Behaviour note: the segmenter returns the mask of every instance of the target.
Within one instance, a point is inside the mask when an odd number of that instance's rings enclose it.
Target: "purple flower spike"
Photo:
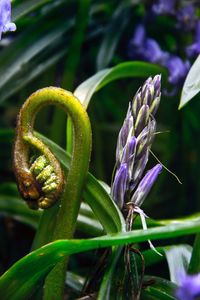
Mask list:
[[[181,285],[178,289],[176,293],[176,296],[178,300],[195,300],[200,299],[200,273],[199,273],[195,275],[190,275],[184,274],[181,279]]]
[[[16,26],[15,24],[11,22],[11,1],[9,0],[0,0],[0,40],[1,38],[2,33],[4,33],[8,31],[14,31],[16,30]]]
[[[125,208],[125,203],[130,202],[130,198],[133,193],[135,188],[142,177],[143,172],[146,166],[148,160],[149,152],[154,136],[156,127],[156,123],[154,116],[159,104],[161,95],[160,91],[161,79],[161,75],[157,75],[153,78],[149,77],[137,92],[133,99],[132,103],[129,104],[127,114],[117,140],[116,157],[116,165],[114,177],[111,187],[111,195],[113,199],[121,209]]]
[[[139,184],[136,190],[131,199],[131,203],[132,201],[136,206],[140,207],[148,194],[150,190],[157,178],[162,169],[162,165],[160,164],[158,164],[155,166],[150,170],[149,170]]]
[[[111,194],[113,199],[117,204],[119,208],[122,208],[124,203],[126,190],[127,189],[128,173],[127,164],[121,164],[121,165],[115,176],[115,177],[114,181],[112,185]]]
[[[175,8],[176,0],[158,0],[160,1],[156,1],[158,2],[152,6],[152,9],[155,14],[173,14],[175,12]]]

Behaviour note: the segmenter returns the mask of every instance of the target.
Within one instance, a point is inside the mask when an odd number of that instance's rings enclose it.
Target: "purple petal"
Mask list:
[[[186,53],[188,57],[193,57],[197,56],[200,52],[200,22],[199,20],[196,24],[196,31],[195,36],[194,43],[187,47],[186,49]]]
[[[131,40],[132,45],[134,45],[134,47],[138,47],[138,48],[142,46],[146,38],[146,33],[144,25],[141,24],[137,26],[135,30],[133,38]]]
[[[128,171],[127,164],[122,164],[118,170],[117,171],[115,175],[114,181],[111,188],[111,194],[113,199],[119,207],[120,208],[122,208],[125,201],[125,195],[127,187],[128,175]]]
[[[139,184],[136,190],[131,199],[131,202],[140,207],[148,194],[150,190],[157,178],[162,169],[162,165],[158,164],[155,166],[150,170],[149,170]]]
[[[136,138],[134,136],[130,136],[130,137],[127,141],[127,143],[125,147],[124,148],[123,154],[122,156],[121,163],[126,163],[128,165],[130,162],[130,160],[134,160],[136,145]]]
[[[181,285],[178,289],[176,293],[176,296],[178,300],[193,300],[198,299],[197,297],[199,296],[200,298],[200,272],[199,274],[193,275],[188,275],[186,274],[182,275],[181,279]]]
[[[135,187],[138,183],[141,178],[144,171],[146,167],[147,161],[148,163],[149,151],[146,151],[142,157],[136,162],[135,163],[133,171],[132,169],[131,183],[130,188],[130,192],[132,192],[133,191]]]
[[[180,57],[171,55],[167,61],[165,65],[167,68],[169,72],[169,79],[168,77],[169,82],[176,85],[182,83],[188,72],[190,67],[190,65],[189,61],[183,62]]]
[[[154,13],[159,14],[173,14],[175,11],[175,9],[174,9],[176,1],[174,0],[160,0],[155,4],[153,4],[152,9]]]
[[[178,26],[178,27],[183,29],[187,31],[192,30],[194,28],[195,24],[195,18],[196,20],[195,12],[195,8],[193,4],[187,4],[179,9],[176,16],[177,16]]]
[[[16,25],[15,24],[11,22],[11,4],[10,0],[1,0],[0,3],[0,37],[1,37],[2,32],[13,31],[17,30],[16,29]]]
[[[126,117],[123,124],[118,136],[116,151],[116,161],[120,161],[121,163],[121,159],[123,152],[123,150],[127,142],[128,137],[131,131],[132,133],[133,129],[133,118],[131,114],[131,106],[129,103],[129,106]]]
[[[137,118],[135,122],[135,136],[137,137],[146,126],[148,122],[149,116],[149,106],[147,105],[142,105],[138,113]]]
[[[160,46],[156,40],[149,38],[146,41],[144,48],[144,56],[146,60],[153,63],[157,63],[161,64],[167,59],[168,55],[167,53],[161,50]]]

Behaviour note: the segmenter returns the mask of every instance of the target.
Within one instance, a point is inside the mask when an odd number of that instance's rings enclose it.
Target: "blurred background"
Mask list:
[[[72,91],[85,80],[100,71],[126,61],[146,61],[160,66],[163,74],[161,103],[157,115],[157,133],[152,149],[154,153],[165,166],[180,178],[182,185],[167,171],[163,170],[143,207],[148,215],[156,219],[174,218],[196,213],[200,210],[200,178],[199,174],[200,164],[199,156],[200,150],[200,124],[199,120],[200,108],[199,94],[183,110],[178,110],[182,87],[189,69],[200,52],[200,1],[169,0],[165,1],[130,1],[66,0],[14,0],[12,4],[12,20],[17,26],[16,32],[3,34],[0,44],[0,171],[1,176],[0,191],[0,272],[4,271],[15,261],[27,253],[34,235],[36,225],[27,220],[26,216],[18,215],[15,206],[15,199],[19,198],[12,168],[12,146],[17,114],[25,99],[33,92],[40,88],[48,86],[58,86]],[[115,159],[115,150],[118,133],[125,117],[129,102],[146,78],[127,78],[112,82],[95,94],[88,109],[93,131],[93,146],[90,170],[96,177],[110,185]],[[37,117],[35,129],[65,148],[66,144],[66,116],[56,107],[49,107],[42,110]],[[149,169],[156,161],[152,155],[148,165]]]

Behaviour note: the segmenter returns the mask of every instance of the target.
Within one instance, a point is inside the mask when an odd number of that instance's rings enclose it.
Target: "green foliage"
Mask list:
[[[189,221],[184,224],[170,225],[168,226],[155,228],[146,230],[136,230],[128,232],[108,235],[97,238],[85,240],[62,240],[51,243],[36,250],[23,258],[10,268],[0,279],[0,295],[4,295],[4,299],[24,299],[35,291],[35,287],[44,280],[44,278],[53,266],[66,255],[69,255],[90,250],[119,245],[123,245],[129,243],[135,243],[145,241],[148,239],[161,239],[188,234],[191,234],[195,232],[200,232],[200,227],[199,223]]]
[[[198,139],[200,127],[199,122],[199,67],[200,57],[194,62],[185,80],[183,87],[176,86],[176,95],[169,96],[170,87],[167,81],[167,70],[158,65],[142,61],[127,61],[127,48],[134,29],[144,16],[145,3],[138,1],[114,1],[12,0],[12,20],[17,26],[17,32],[4,34],[0,46],[0,109],[2,113],[0,124],[0,169],[2,182],[0,184],[0,233],[2,237],[0,244],[1,269],[0,286],[0,298],[6,300],[35,298],[39,299],[47,276],[58,263],[71,254],[65,285],[67,295],[71,300],[91,293],[98,299],[126,299],[126,292],[131,290],[132,286],[127,284],[127,278],[140,284],[143,264],[140,256],[134,252],[132,256],[131,275],[126,275],[127,266],[124,261],[124,247],[128,244],[141,253],[144,259],[146,269],[142,284],[140,299],[175,299],[175,292],[179,285],[178,272],[200,273],[200,205],[199,158],[200,145]],[[40,211],[30,210],[19,196],[14,180],[11,160],[15,121],[19,108],[31,93],[46,86],[59,86],[73,91],[89,114],[93,132],[93,151],[90,170],[87,175],[80,200],[81,204],[76,224],[76,231],[73,239],[64,239],[49,243],[55,225],[58,205],[54,207],[48,218]],[[140,217],[135,218],[132,231],[126,232],[125,218],[110,196],[110,185],[114,164],[116,140],[129,102],[143,80],[156,74],[162,74],[162,98],[159,112],[157,133],[153,151],[162,163],[179,176],[183,183],[180,187],[168,172],[163,172],[144,206],[144,210],[151,217],[146,219],[148,229],[143,231]],[[60,162],[66,179],[70,168],[74,135],[70,125],[71,120],[67,120],[67,139],[65,134],[66,117],[59,111],[46,107],[36,119],[36,137],[49,147],[52,152]],[[157,28],[150,24],[147,34],[156,36],[162,48],[173,52],[179,40],[186,48],[191,37],[180,38],[171,17],[156,16]],[[14,230],[20,224],[20,233],[25,243],[29,238],[29,230],[36,234],[32,244],[20,244]],[[155,240],[156,248],[163,256],[159,256],[153,250],[146,247],[148,240]],[[179,108],[186,106],[183,111],[177,112],[177,102],[181,94]],[[94,274],[87,278],[92,268]],[[155,162],[150,158],[149,166]],[[197,236],[193,244],[193,235]],[[197,101],[190,101],[194,96]],[[125,292],[123,286],[128,286]]]

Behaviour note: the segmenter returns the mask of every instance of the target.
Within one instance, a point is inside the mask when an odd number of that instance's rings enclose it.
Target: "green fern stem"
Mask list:
[[[24,174],[29,175],[28,164],[29,148],[37,149],[42,154],[46,156],[61,177],[62,177],[57,160],[53,154],[46,145],[35,136],[33,129],[35,118],[40,109],[47,105],[56,105],[63,109],[69,116],[72,121],[73,127],[73,148],[70,168],[65,182],[64,189],[61,198],[54,207],[44,210],[40,225],[34,241],[34,248],[38,248],[48,242],[60,239],[68,239],[72,238],[74,233],[81,200],[81,194],[85,181],[89,164],[91,149],[91,128],[89,119],[85,110],[77,98],[71,93],[62,89],[53,87],[49,87],[37,91],[30,96],[24,104],[18,116],[17,128],[17,132],[14,150],[14,167],[16,176],[18,180],[18,186],[20,186],[20,180],[24,181]],[[45,283],[44,299],[63,299],[65,275],[68,258],[65,258],[59,265],[55,267],[49,275]],[[46,224],[51,225],[49,228],[43,229]],[[53,232],[48,232],[51,227]],[[30,191],[35,192],[34,189]]]

